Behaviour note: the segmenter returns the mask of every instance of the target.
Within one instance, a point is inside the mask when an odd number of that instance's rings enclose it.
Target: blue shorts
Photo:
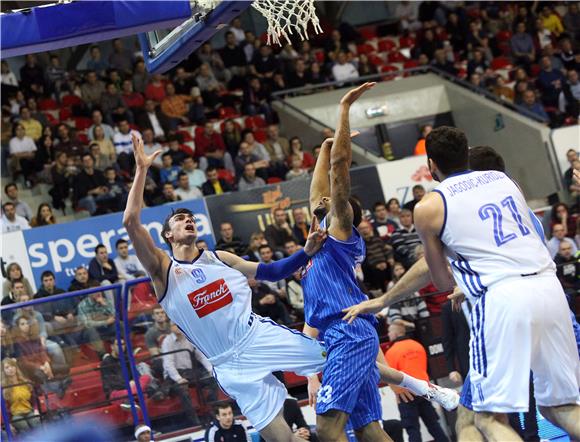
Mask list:
[[[467,409],[473,411],[472,400],[472,393],[471,388],[470,373],[468,372],[465,378],[461,393],[460,400],[460,404]]]
[[[324,336],[327,353],[327,361],[323,371],[322,385],[317,397],[316,414],[323,414],[331,410],[338,410],[349,414],[352,428],[356,430],[363,427],[372,422],[382,420],[382,408],[378,385],[380,377],[376,361],[379,345],[378,336],[373,326],[367,321],[363,319],[357,319],[350,325],[343,321],[338,321],[332,324],[325,332]]]

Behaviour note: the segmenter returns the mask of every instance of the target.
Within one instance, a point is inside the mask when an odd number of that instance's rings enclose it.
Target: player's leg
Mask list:
[[[379,422],[375,421],[368,424],[362,428],[355,431],[356,437],[359,442],[374,442],[379,441],[388,442],[392,442],[392,439],[387,435],[382,426]]]
[[[578,441],[580,440],[580,407],[574,403],[570,405],[565,405],[550,407],[546,407],[540,406],[540,413],[547,419],[555,425],[565,430],[570,436],[571,440]]]
[[[566,297],[558,280],[554,278],[538,278],[536,286],[538,294],[534,299],[535,307],[534,311],[536,323],[534,330],[535,345],[532,360],[532,368],[534,379],[534,387],[536,400],[541,412],[544,417],[570,434],[572,440],[580,440],[580,397],[579,393],[580,377],[580,364]]]
[[[348,441],[344,429],[349,418],[348,414],[342,411],[334,409],[332,409],[322,414],[317,414],[317,435],[321,442],[339,442]]]
[[[503,442],[520,441],[522,440],[515,430],[512,429],[507,418],[506,414],[499,413],[477,412],[475,416],[475,424],[477,428],[484,436],[488,442]]]
[[[269,442],[291,442],[300,441],[301,439],[297,438],[289,427],[283,416],[283,410],[281,410],[272,421],[262,429],[259,432],[260,436],[265,440]]]
[[[457,410],[457,417],[455,427],[458,442],[483,442],[484,438],[482,434],[475,425],[475,413],[472,411],[460,405]]]

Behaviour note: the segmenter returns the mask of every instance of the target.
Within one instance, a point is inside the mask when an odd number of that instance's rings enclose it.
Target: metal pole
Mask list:
[[[8,442],[12,442],[13,440],[13,435],[11,430],[10,421],[4,398],[2,389],[0,389],[0,404],[2,419],[5,425],[6,429],[7,438]]]

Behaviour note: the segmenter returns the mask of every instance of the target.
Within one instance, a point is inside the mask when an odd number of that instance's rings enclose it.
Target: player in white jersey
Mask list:
[[[478,172],[469,171],[467,139],[462,131],[449,127],[440,127],[431,132],[426,139],[428,162],[432,176],[440,183],[436,190],[427,195],[415,208],[415,225],[425,247],[425,256],[433,282],[441,291],[453,287],[453,277],[449,271],[449,263],[459,286],[474,303],[470,357],[473,408],[477,412],[476,425],[483,430],[481,423],[502,413],[528,411],[528,371],[533,371],[536,400],[543,415],[555,424],[565,429],[573,439],[580,439],[580,366],[565,295],[555,273],[555,266],[541,240],[537,235],[524,198],[518,186],[503,173],[494,171]]]
[[[292,371],[304,376],[320,372],[326,360],[324,348],[315,340],[297,331],[280,326],[269,319],[251,313],[251,292],[246,277],[276,281],[285,278],[306,264],[312,255],[318,251],[326,236],[324,232],[316,228],[317,222],[313,220],[311,231],[304,249],[288,258],[267,265],[246,261],[228,252],[200,250],[195,246],[197,231],[193,215],[188,209],[178,209],[165,220],[161,235],[172,250],[172,258],[156,246],[140,220],[146,173],[160,150],[149,156],[144,153],[142,140],[133,133],[133,145],[136,162],[136,172],[124,215],[123,222],[140,261],[151,277],[160,303],[174,323],[183,331],[186,336],[212,363],[214,376],[224,391],[238,402],[242,412],[266,440],[280,442],[296,440],[282,415],[283,404],[287,393],[285,387],[272,375],[272,371]]]

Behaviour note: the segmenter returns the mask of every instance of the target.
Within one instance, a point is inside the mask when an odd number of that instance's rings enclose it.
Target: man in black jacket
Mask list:
[[[442,341],[450,379],[454,383],[459,385],[465,378],[469,370],[469,346],[470,334],[469,325],[467,320],[471,307],[467,298],[461,306],[461,310],[457,311],[453,311],[451,301],[446,302],[442,307],[441,316],[443,327],[443,332]]]
[[[234,230],[232,224],[228,222],[225,222],[220,224],[220,234],[221,236],[216,245],[216,250],[221,250],[230,251],[238,256],[242,256],[247,247],[240,238],[234,235]]]
[[[102,172],[98,169],[94,168],[94,158],[91,154],[85,153],[82,157],[83,170],[75,177],[73,185],[74,191],[74,200],[77,207],[87,210],[92,216],[97,211],[98,205],[101,201],[108,199],[109,188],[106,185],[106,180]]]
[[[139,128],[143,130],[148,129],[152,130],[156,139],[164,139],[170,131],[170,126],[167,117],[158,109],[156,107],[155,101],[149,99],[146,100],[143,113],[138,117],[137,122]]]
[[[202,192],[204,196],[211,195],[220,194],[233,191],[233,187],[229,183],[223,179],[218,178],[218,170],[214,167],[207,167],[206,174],[207,180],[202,186]]]
[[[215,417],[216,419],[206,431],[204,439],[207,442],[231,442],[250,441],[251,439],[241,422],[234,419],[233,409],[231,403],[223,403],[216,406]]]
[[[109,258],[107,250],[103,244],[98,244],[95,249],[95,258],[92,259],[89,264],[89,276],[102,284],[115,284],[119,279],[118,272],[115,263]]]

